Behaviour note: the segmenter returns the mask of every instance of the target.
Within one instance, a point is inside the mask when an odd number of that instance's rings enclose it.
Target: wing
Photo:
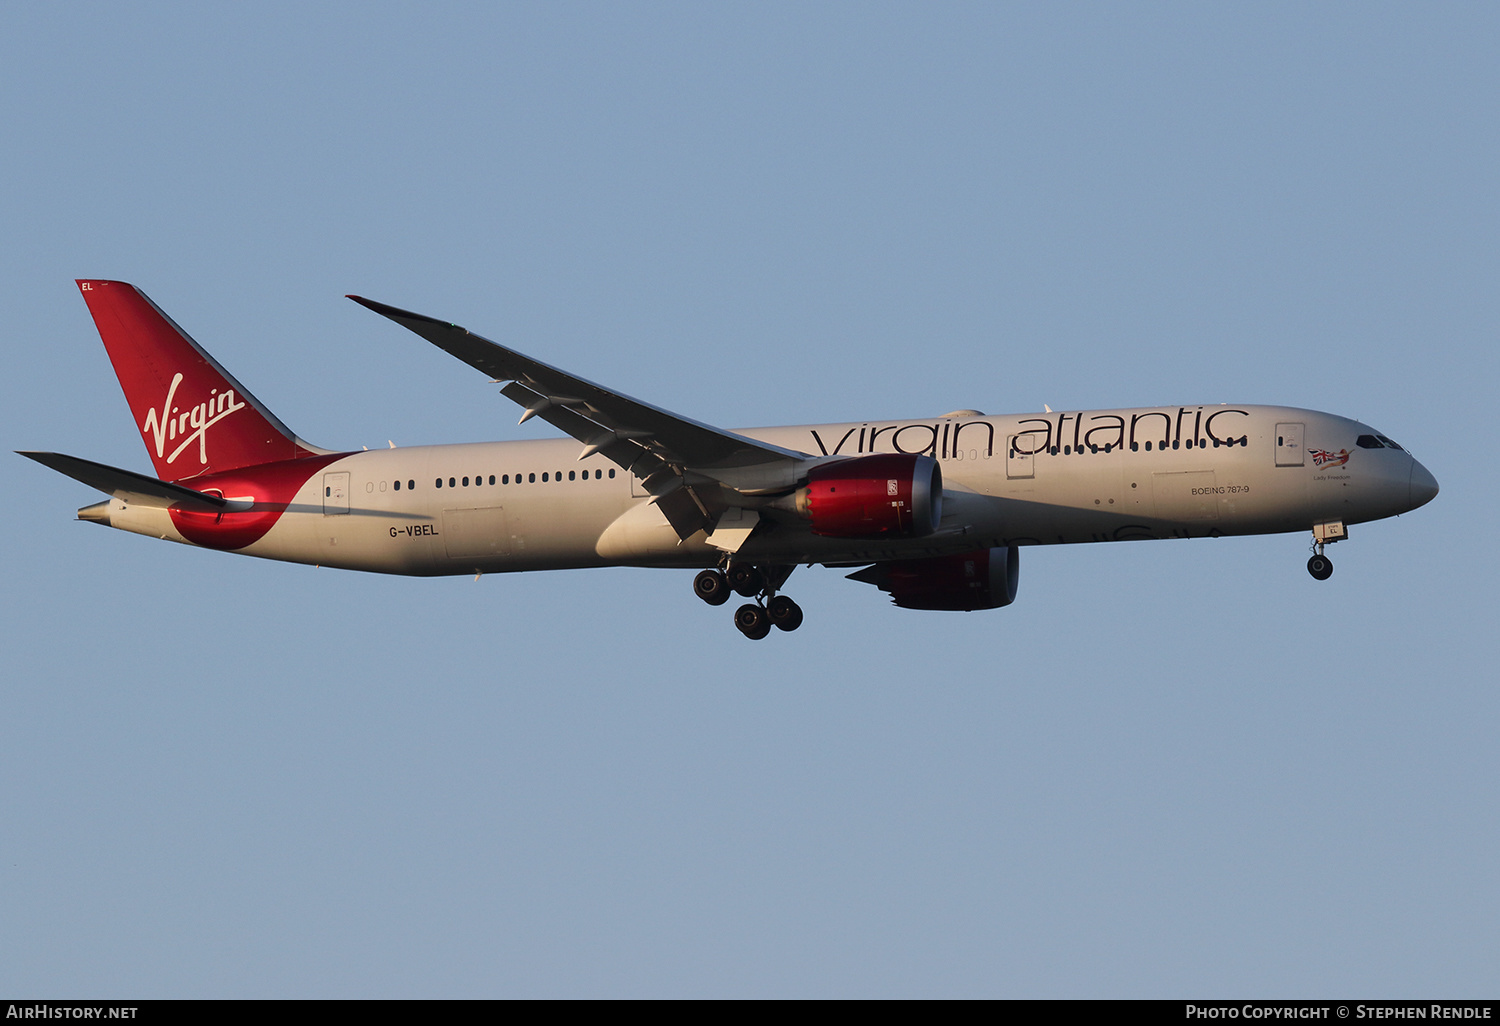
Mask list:
[[[183,508],[219,512],[225,509],[227,502],[223,498],[126,470],[62,454],[20,450],[19,454],[112,496],[139,506],[166,508],[176,506]]]
[[[734,505],[733,493],[767,494],[792,488],[802,462],[810,458],[809,454],[778,447],[684,417],[595,384],[483,338],[459,326],[352,295],[350,299],[402,325],[457,358],[497,380],[510,382],[500,392],[523,408],[521,423],[538,416],[584,444],[578,459],[599,453],[639,478],[682,539],[700,530],[711,530],[720,513]]]

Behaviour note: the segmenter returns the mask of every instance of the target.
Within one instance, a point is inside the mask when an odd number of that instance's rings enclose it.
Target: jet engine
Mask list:
[[[850,579],[872,584],[889,593],[897,606],[914,609],[966,611],[1004,607],[1015,600],[1018,581],[1018,548],[1011,544],[1007,547],[984,549],[957,555],[880,563],[848,575]]]
[[[811,521],[812,534],[840,538],[921,537],[933,533],[941,519],[942,489],[940,464],[929,456],[911,454],[877,454],[818,465],[809,472],[806,485],[795,492],[795,511]]]

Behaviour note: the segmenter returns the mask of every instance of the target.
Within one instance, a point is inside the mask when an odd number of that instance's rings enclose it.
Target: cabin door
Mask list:
[[[324,515],[337,515],[349,513],[349,488],[350,474],[346,472],[324,473]]]
[[[1276,425],[1276,466],[1303,466],[1305,458],[1303,444],[1303,423],[1281,423]]]
[[[1034,479],[1034,451],[1039,444],[1037,435],[1029,433],[1010,436],[1007,446],[1007,479]]]

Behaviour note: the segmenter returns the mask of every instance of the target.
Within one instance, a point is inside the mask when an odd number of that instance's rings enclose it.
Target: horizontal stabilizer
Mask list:
[[[22,455],[78,481],[134,505],[162,508],[174,507],[219,512],[227,506],[225,499],[141,474],[57,453],[20,451]]]

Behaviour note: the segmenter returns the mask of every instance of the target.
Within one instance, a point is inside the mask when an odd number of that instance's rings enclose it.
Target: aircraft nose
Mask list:
[[[1434,476],[1419,462],[1413,459],[1410,476],[1410,501],[1412,509],[1422,506],[1433,499],[1439,493],[1439,486]]]

